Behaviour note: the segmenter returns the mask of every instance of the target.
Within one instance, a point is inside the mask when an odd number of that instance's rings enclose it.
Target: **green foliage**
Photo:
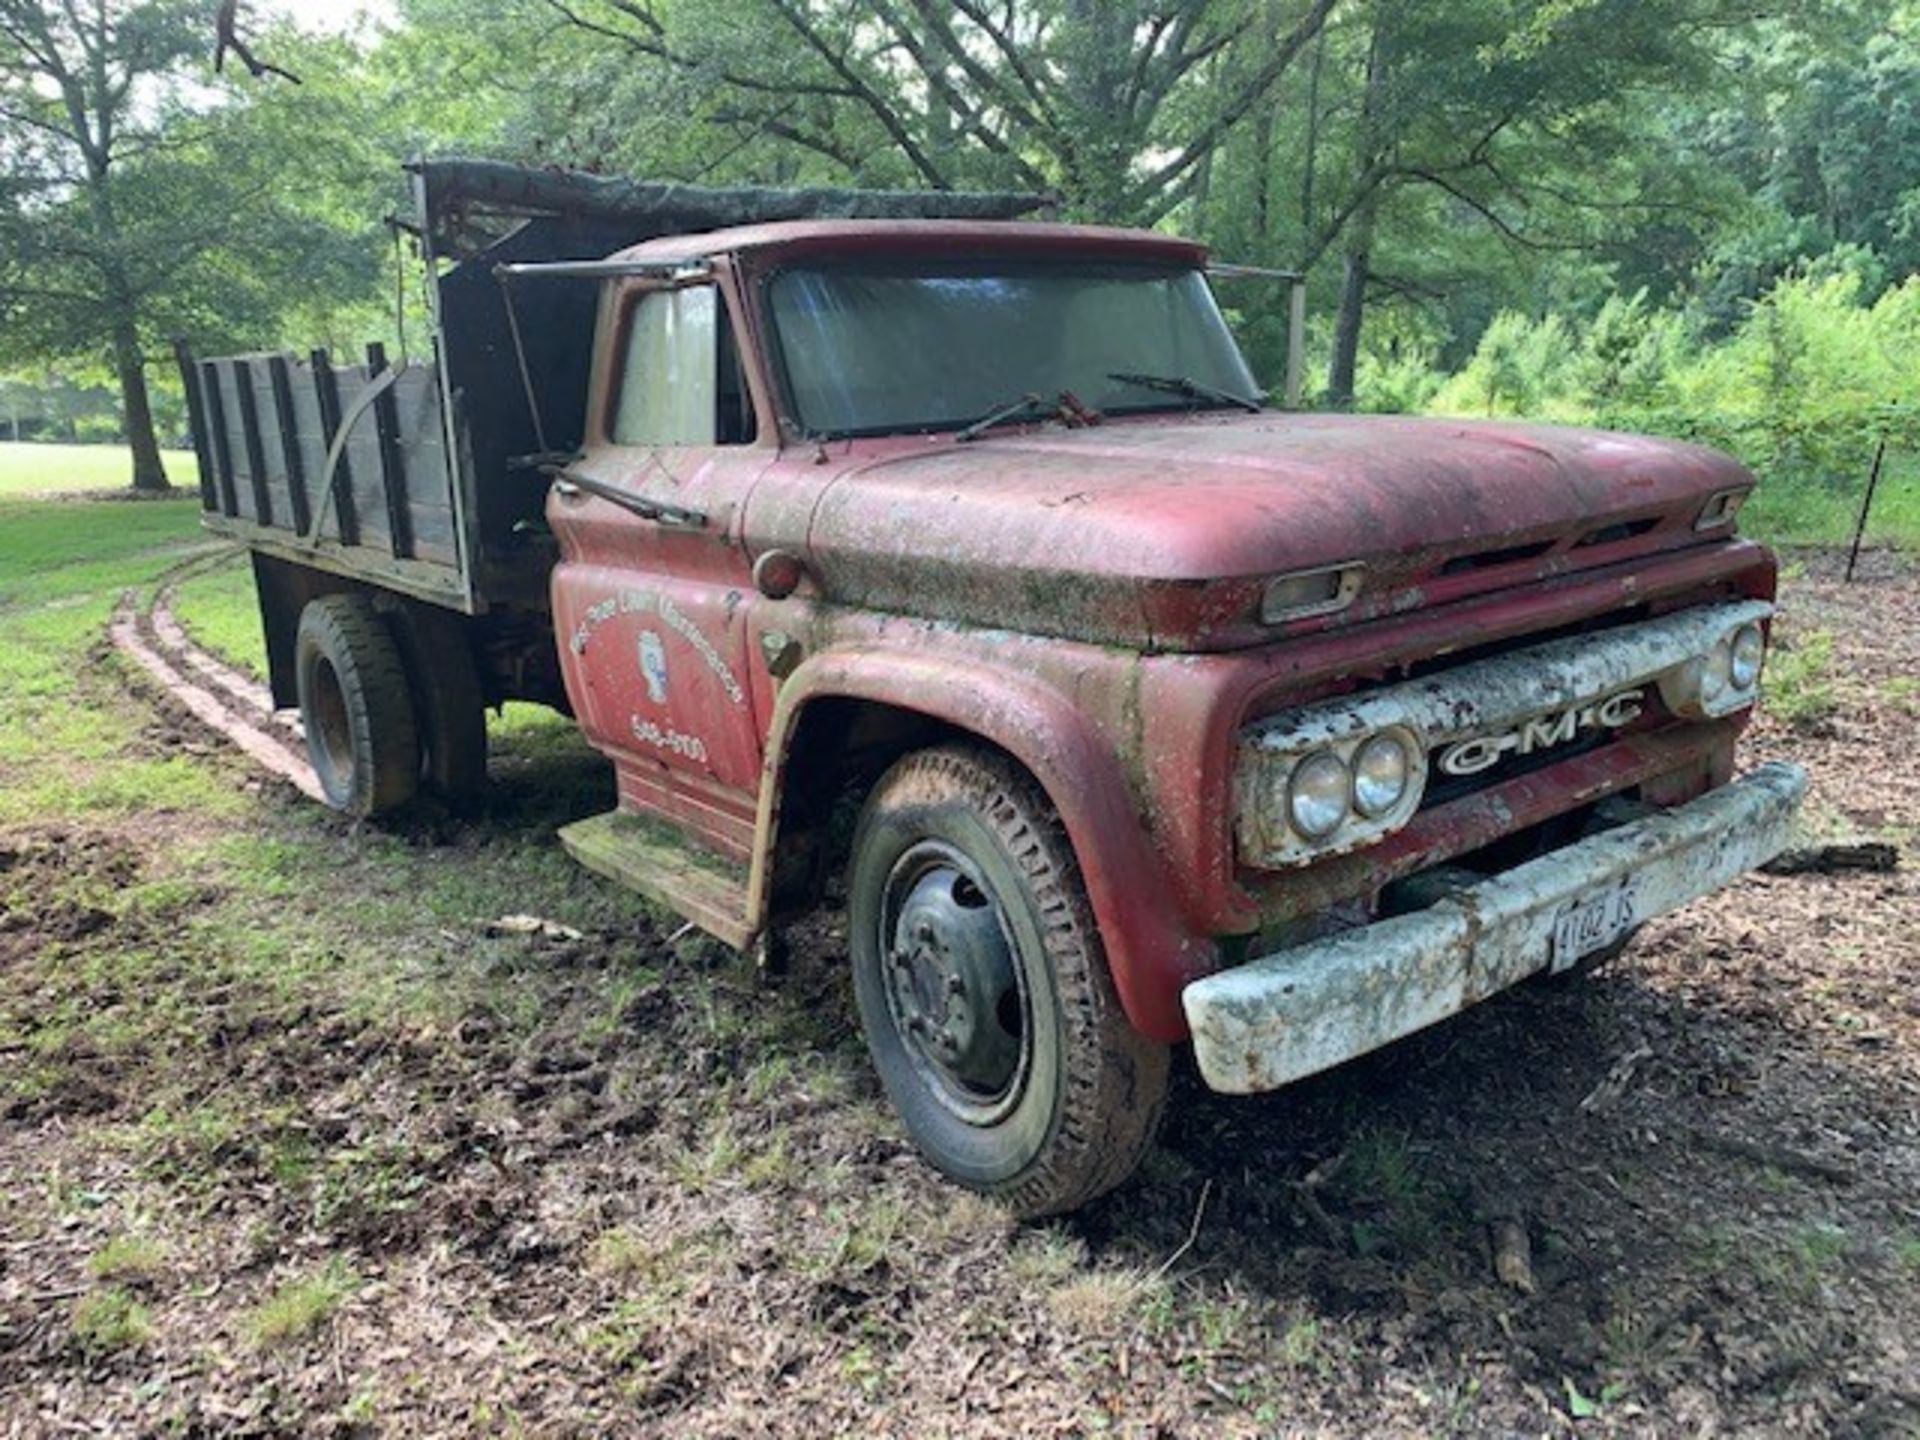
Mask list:
[[[1794,728],[1813,726],[1830,717],[1839,706],[1831,671],[1834,652],[1834,636],[1820,630],[1789,644],[1777,644],[1768,659],[1763,678],[1763,701],[1768,711]]]
[[[1374,413],[1404,414],[1421,412],[1433,404],[1443,384],[1443,377],[1434,369],[1431,354],[1422,348],[1381,360],[1364,357],[1359,368],[1356,385],[1357,408]]]
[[[1488,416],[1501,413],[1538,414],[1549,400],[1556,398],[1570,379],[1575,349],[1562,319],[1554,314],[1537,321],[1515,311],[1502,311],[1486,329],[1469,364],[1436,393],[1432,404],[1441,410],[1479,410]]]
[[[1600,418],[1642,412],[1661,404],[1688,354],[1684,322],[1678,314],[1650,309],[1645,288],[1630,297],[1609,296],[1588,328],[1575,357],[1575,380]]]
[[[1584,326],[1551,312],[1539,318],[1504,310],[1488,325],[1471,359],[1453,375],[1405,376],[1406,361],[1363,368],[1363,376],[1393,374],[1392,387],[1361,385],[1365,408],[1404,410],[1400,397],[1428,392],[1423,408],[1436,413],[1524,416],[1673,436],[1725,449],[1747,463],[1764,482],[1745,519],[1760,532],[1808,542],[1835,543],[1848,538],[1875,454],[1883,438],[1888,448],[1869,533],[1920,543],[1920,277],[1912,277],[1867,303],[1858,273],[1830,267],[1787,276],[1753,304],[1737,329],[1717,341],[1696,341],[1698,321],[1682,309],[1653,307],[1644,292],[1608,298]]]

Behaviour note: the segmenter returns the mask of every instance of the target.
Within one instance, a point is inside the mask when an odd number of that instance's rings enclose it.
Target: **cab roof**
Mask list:
[[[1137,229],[1039,222],[928,220],[833,219],[774,222],[656,238],[618,251],[607,259],[649,265],[690,263],[723,255],[737,255],[752,261],[824,254],[956,254],[1061,252],[1196,267],[1206,264],[1207,247],[1197,242]]]

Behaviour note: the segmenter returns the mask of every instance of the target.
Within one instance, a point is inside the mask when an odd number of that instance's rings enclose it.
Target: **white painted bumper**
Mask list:
[[[1284,950],[1195,982],[1182,993],[1201,1073],[1214,1090],[1237,1094],[1270,1090],[1326,1069],[1450,1016],[1548,966],[1556,919],[1565,907],[1632,876],[1636,921],[1664,914],[1729,883],[1783,850],[1807,783],[1799,767],[1773,762],[1688,804],[1595,835],[1512,869],[1419,911]]]

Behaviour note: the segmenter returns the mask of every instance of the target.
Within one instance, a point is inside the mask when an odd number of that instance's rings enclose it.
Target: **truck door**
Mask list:
[[[563,555],[554,577],[555,620],[569,696],[588,739],[616,762],[622,810],[668,818],[724,856],[742,860],[749,854],[763,743],[751,687],[745,607],[753,586],[740,531],[746,496],[776,452],[760,442],[727,304],[710,277],[674,282],[625,278],[606,287],[585,453],[556,484],[547,511]]]

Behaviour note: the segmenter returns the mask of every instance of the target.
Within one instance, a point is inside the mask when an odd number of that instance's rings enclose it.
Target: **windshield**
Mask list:
[[[781,271],[769,283],[770,308],[793,405],[806,432],[826,436],[959,428],[1031,392],[1050,399],[1067,390],[1094,409],[1115,412],[1211,407],[1230,402],[1202,395],[1177,395],[1112,378],[1113,371],[1176,377],[1238,396],[1255,395],[1256,387],[1199,272],[1187,269],[988,260],[913,265],[839,264]]]

